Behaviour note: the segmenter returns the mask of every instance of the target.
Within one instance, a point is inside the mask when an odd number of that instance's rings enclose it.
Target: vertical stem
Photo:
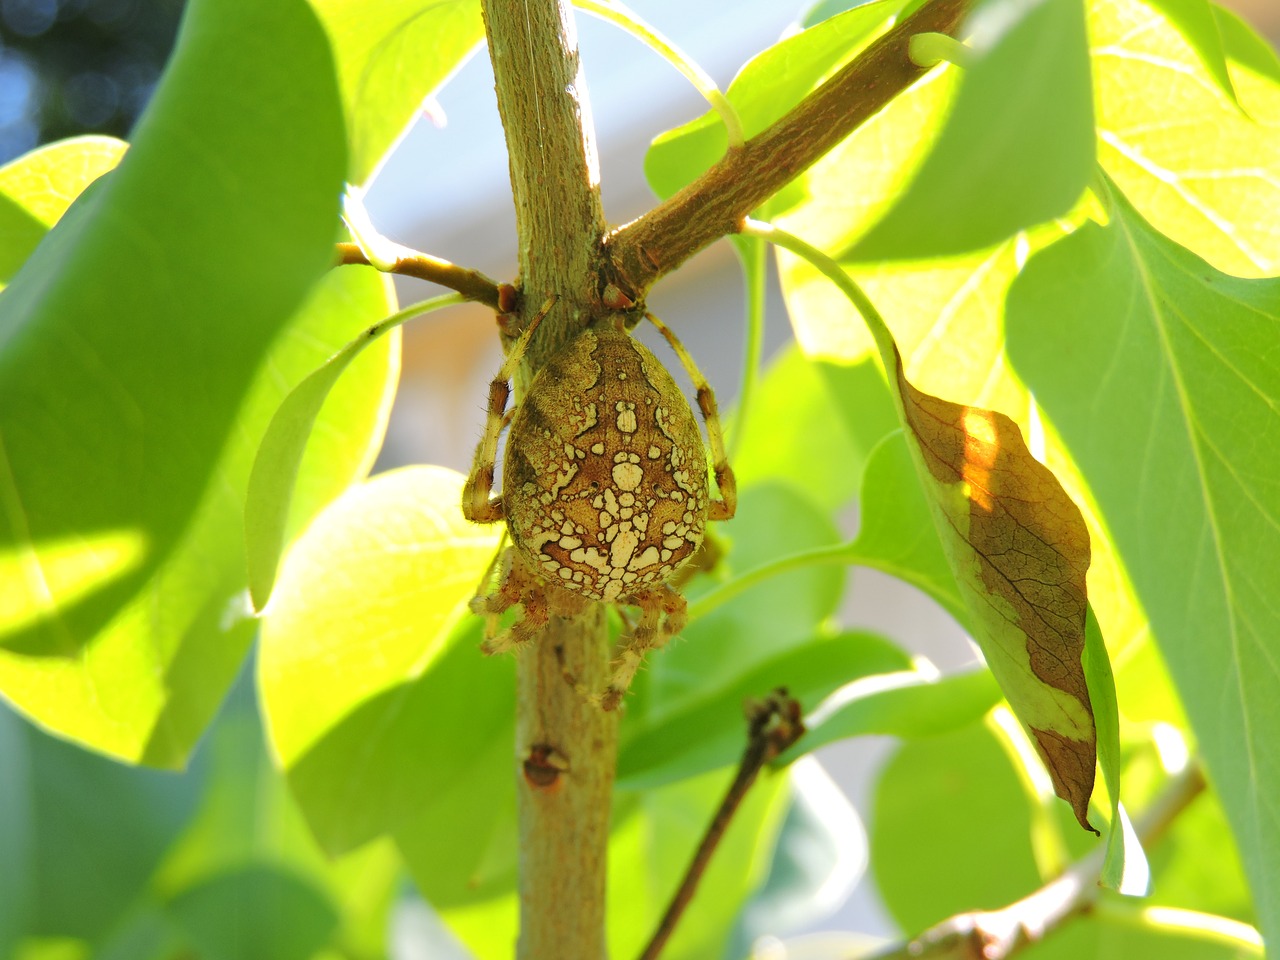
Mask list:
[[[521,925],[517,955],[524,960],[603,960],[606,954],[604,918],[608,827],[617,745],[617,716],[587,704],[565,679],[567,672],[592,689],[605,688],[610,651],[603,607],[571,621],[555,619],[518,660],[517,731]],[[517,378],[517,394],[522,394],[538,369],[589,321],[597,305],[597,265],[604,224],[592,127],[569,4],[558,0],[484,0],[483,9],[499,107],[507,141],[516,211],[524,321],[550,294],[560,298],[533,340]]]

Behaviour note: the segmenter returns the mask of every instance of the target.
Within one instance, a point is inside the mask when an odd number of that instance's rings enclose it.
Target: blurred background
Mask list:
[[[85,131],[126,137],[158,80],[182,11],[182,0],[0,0],[0,162],[6,162],[39,144]],[[365,202],[378,229],[401,243],[508,280],[515,276],[515,232],[504,147],[488,57],[478,50],[423,112],[375,178]],[[405,329],[402,383],[378,470],[410,463],[436,463],[466,471],[484,419],[485,390],[501,359],[490,311],[470,306],[443,311]],[[705,112],[705,103],[671,66],[614,27],[579,15],[580,44],[597,133],[605,211],[611,223],[625,223],[654,203],[643,176],[644,150],[655,135]],[[681,335],[716,390],[723,410],[732,407],[741,373],[743,283],[731,247],[722,241],[654,289],[649,306]],[[630,0],[634,10],[674,41],[725,88],[743,62],[790,30],[810,4],[759,0],[701,4],[680,0]],[[974,659],[968,641],[942,609],[906,585],[870,570],[853,570],[843,622],[880,631],[946,670]],[[834,873],[828,904],[836,911],[819,926],[892,936],[897,932],[878,905],[870,883],[855,884],[866,848],[858,835],[848,838],[846,869]],[[892,745],[867,738],[825,749],[818,759],[852,804],[865,814],[874,770]],[[1275,0],[1224,0],[1274,40],[1280,39],[1280,4]],[[767,312],[766,360],[785,347],[791,335],[784,305],[772,281]],[[411,908],[400,913],[400,941],[409,957],[432,922],[423,909]],[[410,280],[399,287],[403,303],[423,298],[434,291]]]

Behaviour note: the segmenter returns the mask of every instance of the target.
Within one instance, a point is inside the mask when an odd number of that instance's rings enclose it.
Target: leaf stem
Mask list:
[[[741,383],[729,441],[728,457],[732,463],[744,437],[762,361],[767,291],[767,248],[765,243],[755,238],[744,238],[738,246],[743,263],[746,309],[745,339]]]
[[[775,576],[813,565],[851,562],[851,544],[841,543],[793,553],[751,569],[741,575],[713,589],[688,605],[688,614],[691,621],[706,614],[750,589],[761,582]]]
[[[785,688],[778,688],[763,701],[748,701],[746,708],[748,727],[748,741],[735,776],[705,833],[664,915],[638,960],[654,960],[659,956],[692,898],[711,858],[741,803],[763,766],[790,748],[805,732],[799,702],[789,696]]]
[[[377,268],[384,272],[426,280],[455,290],[467,300],[479,302],[496,310],[500,310],[499,285],[481,272],[459,266],[448,261],[404,248],[400,248],[405,252]],[[368,256],[356,243],[342,242],[336,244],[337,265],[373,265]]]
[[[771,224],[746,218],[739,229],[742,234],[766,240],[803,258],[830,280],[846,295],[863,319],[876,342],[886,370],[892,372],[895,366],[897,353],[895,342],[887,323],[858,283],[832,258],[822,251],[797,237]]]
[[[620,27],[635,36],[669,62],[687,78],[720,117],[726,129],[730,150],[740,146],[745,138],[741,121],[734,107],[705,70],[636,13],[617,0],[573,0],[575,6],[587,13]]]
[[[947,34],[935,32],[926,32],[911,37],[908,46],[908,54],[912,61],[919,66],[927,69],[944,62],[963,68],[971,66],[974,60],[974,51],[956,38]]]

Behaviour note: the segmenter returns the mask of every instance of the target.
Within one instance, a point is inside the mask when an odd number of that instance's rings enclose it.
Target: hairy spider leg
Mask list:
[[[735,516],[737,503],[736,480],[728,461],[714,392],[691,356],[674,333],[650,311],[645,314],[667,341],[681,362],[697,392],[697,401],[706,425],[716,483],[721,496],[720,500],[711,500],[708,506],[707,519],[716,521],[727,520]]]
[[[511,382],[526,351],[532,336],[558,298],[553,296],[546,301],[511,349],[498,373],[490,384],[485,428],[477,447],[471,470],[464,489],[462,504],[463,514],[469,521],[479,523],[493,523],[505,518],[501,496],[491,497],[496,468],[497,447],[501,431],[509,422],[506,406],[511,394]]]
[[[599,698],[601,707],[605,710],[615,709],[629,688],[648,651],[660,649],[687,624],[687,606],[684,597],[665,583],[655,588],[626,598],[625,602],[636,605],[640,611],[640,617],[629,636],[624,636],[622,645],[611,665],[612,672],[608,687]]]

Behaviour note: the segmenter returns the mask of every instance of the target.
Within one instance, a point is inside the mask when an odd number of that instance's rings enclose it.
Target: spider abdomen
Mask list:
[[[605,327],[586,330],[547,363],[531,384],[512,421],[503,471],[503,504],[513,542],[528,564],[548,580],[596,600],[614,601],[666,582],[702,542],[708,507],[708,474],[702,437],[690,405],[664,367],[649,350],[622,329]]]

